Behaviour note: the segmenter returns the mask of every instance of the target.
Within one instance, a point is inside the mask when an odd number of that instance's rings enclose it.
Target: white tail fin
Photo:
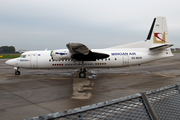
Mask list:
[[[106,49],[110,49],[127,48],[149,48],[151,50],[156,50],[163,49],[163,50],[172,46],[174,45],[172,44],[170,44],[169,41],[167,26],[166,19],[165,17],[158,17],[154,18],[154,19],[148,35],[146,40],[144,41],[122,45],[117,46],[108,48]]]
[[[153,22],[151,28],[147,37],[147,41],[151,40],[150,41],[150,43],[148,47],[151,49],[153,49],[161,47],[167,48],[167,47],[171,47],[172,45],[173,44],[169,44],[169,40],[167,27],[166,18],[164,17],[156,17]],[[166,47],[164,47],[165,45]]]

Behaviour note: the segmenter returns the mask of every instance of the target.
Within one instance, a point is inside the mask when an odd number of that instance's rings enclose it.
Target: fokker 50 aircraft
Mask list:
[[[169,43],[167,26],[165,17],[156,17],[154,19],[148,35],[146,40],[139,42],[123,45],[108,48],[102,49],[92,49],[87,48],[84,44],[75,42],[71,42],[66,45],[68,49],[61,49],[49,51],[48,50],[42,51],[33,51],[25,52],[18,58],[13,59],[6,61],[6,64],[13,66],[15,70],[15,75],[20,75],[19,67],[20,68],[43,69],[80,69],[79,76],[81,78],[86,78],[86,68],[116,68],[128,66],[138,65],[149,62],[169,57],[173,56],[172,51],[171,53],[170,47],[174,45]]]

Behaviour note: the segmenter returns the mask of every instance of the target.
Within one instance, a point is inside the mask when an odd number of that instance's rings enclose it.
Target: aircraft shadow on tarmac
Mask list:
[[[91,98],[92,94],[90,91],[93,89],[94,82],[92,80],[86,79],[79,79],[77,78],[76,80],[76,77],[73,81],[73,90],[72,97],[70,98],[75,99],[87,99]]]
[[[90,99],[92,95],[92,93],[90,92],[93,88],[94,84],[93,79],[96,79],[97,76],[94,74],[93,73],[93,72],[89,70],[88,72],[87,70],[88,75],[87,78],[80,78],[74,77],[72,87],[73,85],[73,90],[72,97],[70,98],[75,99]]]

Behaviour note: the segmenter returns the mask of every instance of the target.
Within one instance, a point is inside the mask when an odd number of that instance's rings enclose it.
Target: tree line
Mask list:
[[[14,53],[15,51],[15,47],[13,46],[1,46],[0,49],[0,53]]]

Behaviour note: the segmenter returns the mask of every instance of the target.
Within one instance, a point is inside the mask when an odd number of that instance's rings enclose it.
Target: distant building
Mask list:
[[[171,51],[174,52],[180,52],[180,48],[171,48]]]
[[[0,49],[0,53],[3,53],[4,51],[1,47]]]

